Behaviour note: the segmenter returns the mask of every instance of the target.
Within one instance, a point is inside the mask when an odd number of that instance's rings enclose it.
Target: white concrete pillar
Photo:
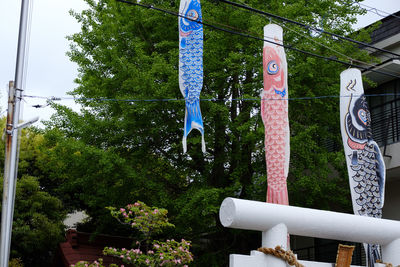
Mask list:
[[[386,245],[400,238],[400,221],[396,221],[356,215],[290,206],[231,198],[226,198],[221,205],[219,214],[222,225],[226,227],[241,229],[261,231],[266,231],[281,223],[285,224],[290,234],[313,237],[346,241]]]
[[[286,225],[282,223],[279,224],[266,231],[262,231],[262,247],[271,248],[276,248],[274,247],[279,246],[286,251],[287,247],[287,236],[288,234]],[[286,267],[286,261],[283,260],[272,255],[266,255],[267,264],[266,266],[282,267]]]
[[[382,258],[383,262],[391,263],[394,266],[400,265],[400,238],[382,246]]]

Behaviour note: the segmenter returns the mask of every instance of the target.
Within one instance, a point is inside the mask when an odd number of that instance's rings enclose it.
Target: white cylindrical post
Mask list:
[[[282,249],[286,250],[287,248],[287,226],[282,223],[271,228],[267,231],[263,231],[262,234],[262,247],[270,248],[274,248],[279,245]],[[266,255],[267,265],[267,266],[282,267],[286,267],[286,263],[284,260],[271,255]]]
[[[266,231],[262,231],[262,246],[265,247],[276,248],[274,247],[279,246],[282,248],[286,250],[287,248],[287,226],[282,223],[273,227]]]
[[[383,262],[391,263],[395,266],[400,265],[400,236],[399,238],[393,241],[388,244],[382,246],[382,258]]]
[[[342,213],[275,204],[231,198],[226,198],[221,205],[220,210],[220,219],[223,226],[233,228],[262,231],[266,231],[275,226],[281,223],[285,224],[290,234],[313,237],[355,242],[386,245],[395,240],[400,238],[400,222],[396,221]]]

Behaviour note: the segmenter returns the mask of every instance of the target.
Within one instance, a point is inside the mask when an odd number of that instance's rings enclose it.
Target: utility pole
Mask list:
[[[18,164],[17,159],[18,151],[18,139],[20,124],[19,126],[20,110],[20,106],[22,95],[25,64],[25,58],[27,39],[27,33],[29,9],[30,5],[28,0],[22,0],[21,5],[20,23],[16,64],[15,79],[14,86],[10,86],[6,131],[6,148],[4,174],[3,200],[2,204],[0,256],[0,267],[8,267],[10,252],[11,239],[13,218]]]

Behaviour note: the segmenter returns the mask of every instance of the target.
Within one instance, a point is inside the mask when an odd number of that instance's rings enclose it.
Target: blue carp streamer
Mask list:
[[[179,17],[179,81],[180,89],[185,99],[185,104],[186,108],[185,113],[185,118],[183,144],[183,149],[185,153],[187,149],[186,138],[192,129],[198,129],[202,135],[202,151],[205,152],[204,129],[200,106],[200,95],[203,85],[203,25],[194,21],[202,21],[201,7],[199,0],[182,0],[180,6],[180,13],[183,17]]]

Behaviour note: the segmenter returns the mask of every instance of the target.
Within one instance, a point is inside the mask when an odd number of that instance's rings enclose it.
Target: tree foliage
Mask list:
[[[10,258],[15,266],[22,263],[26,266],[49,266],[52,262],[53,256],[59,242],[63,241],[64,231],[63,221],[65,218],[66,212],[63,207],[61,200],[45,191],[41,186],[38,176],[41,172],[37,165],[37,160],[41,153],[39,147],[44,137],[37,131],[33,129],[24,129],[21,133],[18,173],[16,188],[11,241],[11,249]],[[0,144],[0,151],[1,173],[4,173],[4,157],[5,145],[3,140]],[[3,193],[3,176],[0,177],[0,192]],[[1,124],[5,126],[5,118],[1,118]]]
[[[63,220],[66,214],[63,209],[61,201],[45,192],[41,190],[37,178],[30,176],[22,176],[17,183],[12,237],[11,244],[11,258],[21,258],[25,266],[49,266],[52,262],[53,256],[59,242],[63,242],[64,230]]]
[[[45,140],[43,136],[37,129],[29,128],[22,130],[20,136],[18,174],[16,188],[11,241],[10,266],[50,266],[55,252],[57,248],[58,243],[63,241],[64,233],[64,228],[63,221],[66,216],[66,212],[60,199],[50,193],[42,184],[46,184],[40,179],[44,175],[38,162],[42,155],[41,146]],[[0,192],[2,195],[3,189],[4,157],[5,147],[4,138],[0,143],[0,170],[2,174],[0,178]],[[2,118],[0,122],[4,129],[5,123],[5,118]]]
[[[201,137],[195,130],[188,137],[188,153],[183,155],[181,142],[184,113],[184,101],[140,101],[151,99],[182,99],[178,84],[178,44],[177,17],[150,9],[129,5],[112,0],[86,0],[90,8],[80,13],[71,13],[82,25],[81,32],[70,36],[71,43],[70,58],[79,65],[78,87],[70,93],[81,98],[80,103],[83,107],[79,114],[62,105],[53,105],[58,111],[48,126],[43,162],[57,167],[48,170],[45,176],[52,181],[47,184],[57,184],[54,190],[71,207],[85,209],[92,218],[92,226],[98,231],[109,231],[110,219],[101,207],[126,205],[130,199],[139,199],[169,209],[176,232],[192,240],[196,266],[222,266],[230,251],[248,251],[249,246],[255,246],[256,235],[245,238],[241,237],[242,232],[223,229],[218,220],[218,207],[225,196],[265,201],[266,171],[264,155],[264,128],[260,114],[260,102],[244,100],[258,97],[262,89],[262,42],[206,27],[204,31],[204,85],[201,98],[215,100],[201,102],[207,147],[207,152],[203,154],[200,149]],[[338,210],[350,210],[350,196],[344,169],[345,163],[342,151],[332,152],[325,145],[332,141],[340,144],[339,101],[334,98],[289,101],[289,114],[291,137],[291,157],[289,179],[289,200],[292,205]],[[351,24],[362,10],[350,0],[336,1],[304,0],[268,1],[246,0],[247,5],[343,35],[352,34]],[[339,75],[344,66],[287,49],[289,76],[289,97],[297,98],[339,94]],[[326,56],[348,61],[347,55],[362,60],[371,60],[366,52],[351,44],[301,27],[284,23],[284,42],[297,48]],[[270,19],[219,2],[202,1],[203,20],[208,23],[259,36]],[[141,4],[149,4],[177,12],[179,1],[141,0]],[[354,38],[367,40],[368,35],[360,31]],[[105,102],[102,98],[113,99]]]

